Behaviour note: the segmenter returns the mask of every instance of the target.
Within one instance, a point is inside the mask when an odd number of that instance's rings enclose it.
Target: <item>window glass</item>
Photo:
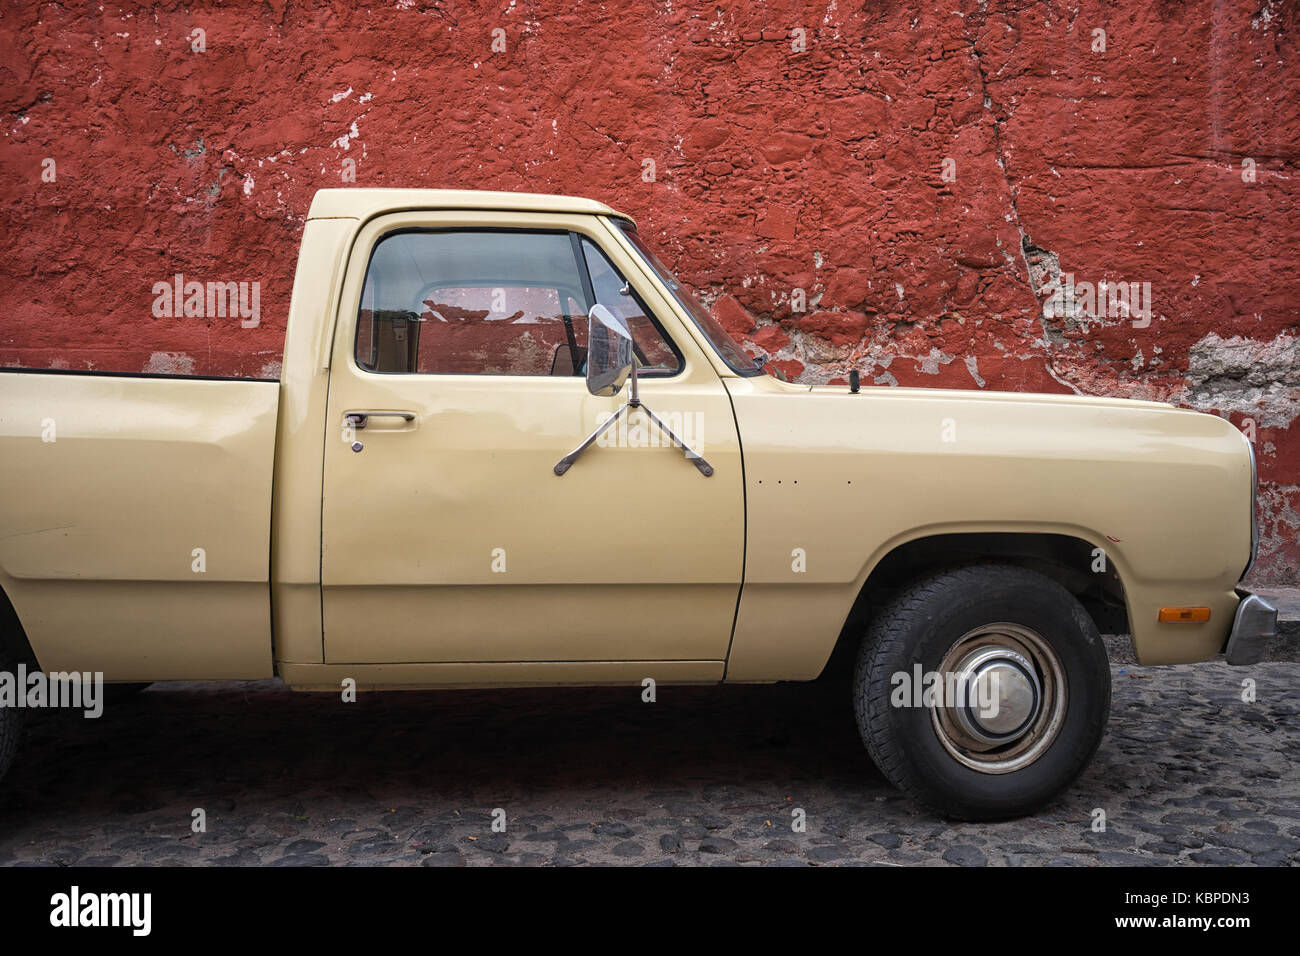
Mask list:
[[[381,372],[530,375],[581,374],[571,355],[582,352],[586,334],[585,296],[568,233],[466,231],[397,233],[383,238],[373,249],[358,319],[357,360],[364,368]]]
[[[454,230],[438,232],[403,232],[386,236],[375,246],[367,272],[357,326],[356,357],[359,365],[375,372],[579,376],[585,373],[588,300],[569,233]],[[624,317],[633,331],[642,365],[649,374],[679,371],[680,357],[636,296],[620,293],[625,283],[600,249],[586,239],[581,242],[585,267],[589,269],[597,300]]]

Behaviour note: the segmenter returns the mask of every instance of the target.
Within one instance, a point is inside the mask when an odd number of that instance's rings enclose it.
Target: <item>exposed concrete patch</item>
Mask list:
[[[1031,292],[1035,298],[1041,298],[1056,289],[1060,288],[1062,272],[1058,255],[1035,244],[1022,232],[1022,249],[1028,273]]]
[[[1259,488],[1258,496],[1260,543],[1259,557],[1250,577],[1251,582],[1264,583],[1296,580],[1296,570],[1292,548],[1287,546],[1289,542],[1295,542],[1300,531],[1300,517],[1293,503],[1298,499],[1296,486],[1263,485]]]
[[[1237,413],[1254,418],[1259,426],[1286,428],[1300,415],[1300,339],[1285,334],[1266,342],[1238,336],[1223,338],[1212,332],[1191,347],[1186,378],[1187,385],[1181,401],[1194,407]]]
[[[930,351],[926,356],[914,357],[919,364],[919,371],[924,374],[937,375],[941,364],[946,365],[952,362],[954,357],[936,348],[932,347]]]
[[[778,351],[775,357],[779,359],[795,359],[805,364],[821,365],[842,361],[847,358],[851,350],[849,347],[837,346],[795,328],[788,331],[790,341],[788,346]]]
[[[175,352],[153,352],[142,371],[150,373],[190,375],[195,373],[195,360],[185,353]]]

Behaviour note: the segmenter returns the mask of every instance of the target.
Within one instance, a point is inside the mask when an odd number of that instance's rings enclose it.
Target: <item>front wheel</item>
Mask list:
[[[1043,806],[1076,779],[1092,758],[1104,734],[1110,703],[1110,670],[1104,645],[1089,614],[1065,588],[1039,573],[1010,565],[978,565],[947,571],[916,582],[899,593],[874,618],[860,650],[853,684],[858,728],[869,754],[888,779],[919,803],[954,819],[987,820],[1021,816]]]

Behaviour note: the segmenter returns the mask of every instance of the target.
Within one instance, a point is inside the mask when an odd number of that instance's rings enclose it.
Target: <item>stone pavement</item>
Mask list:
[[[1273,643],[1270,659],[1281,660],[1300,661],[1300,588],[1286,588],[1262,586],[1254,590],[1278,609],[1278,637]]]
[[[1030,819],[994,824],[954,824],[919,811],[882,780],[857,739],[845,688],[828,680],[807,685],[659,688],[657,703],[641,703],[639,688],[365,694],[352,705],[333,695],[292,694],[277,682],[158,685],[92,722],[71,714],[41,713],[31,720],[18,762],[0,790],[0,865],[226,864],[231,865],[747,865],[1032,865],[1297,864],[1300,860],[1300,723],[1296,695],[1300,664],[1285,662],[1232,669],[1222,662],[1150,669],[1122,662],[1123,645],[1112,638],[1114,699],[1108,733],[1090,769],[1062,799]],[[207,832],[192,833],[193,810],[204,810]],[[493,810],[504,810],[506,833],[492,832]],[[1106,814],[1105,832],[1090,828],[1098,809]],[[792,830],[796,809],[805,814],[806,831]],[[1246,679],[1254,681],[1254,702],[1243,701]]]

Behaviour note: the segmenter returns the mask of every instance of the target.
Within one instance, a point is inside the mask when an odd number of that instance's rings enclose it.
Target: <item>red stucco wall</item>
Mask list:
[[[775,355],[774,365],[800,381],[839,380],[856,365],[869,383],[1090,392],[1166,399],[1253,420],[1264,486],[1264,578],[1294,580],[1300,563],[1300,434],[1291,427],[1300,409],[1296,265],[1300,260],[1300,115],[1296,4],[1279,2],[787,3],[399,2],[386,4],[232,2],[215,11],[161,4],[10,5],[0,16],[4,259],[0,260],[0,364],[246,375],[276,372],[299,230],[315,188],[340,185],[346,159],[355,161],[356,185],[467,187],[565,192],[598,198],[634,214],[667,261],[708,298],[734,332]],[[237,318],[155,318],[151,287],[179,272],[188,279],[261,282],[261,322],[245,329]],[[1042,316],[1058,272],[1082,282],[1150,283],[1151,322],[1117,313]]]

